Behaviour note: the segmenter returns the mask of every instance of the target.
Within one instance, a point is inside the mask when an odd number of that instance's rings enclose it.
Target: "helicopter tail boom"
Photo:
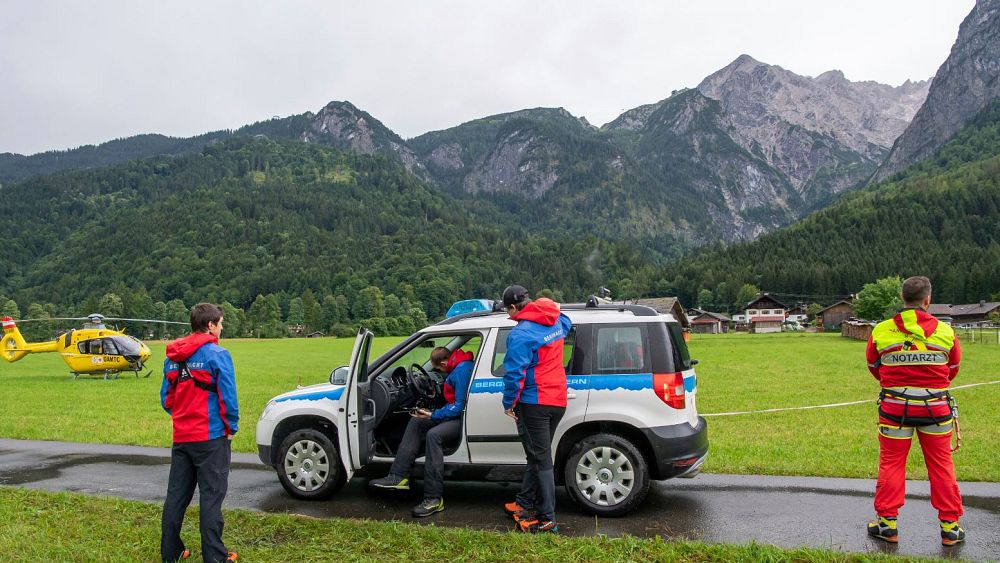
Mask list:
[[[0,339],[0,357],[9,362],[16,362],[28,354],[34,352],[49,352],[58,350],[57,341],[49,342],[30,344],[25,341],[14,321],[9,317],[5,317],[0,320],[4,334],[2,339]]]

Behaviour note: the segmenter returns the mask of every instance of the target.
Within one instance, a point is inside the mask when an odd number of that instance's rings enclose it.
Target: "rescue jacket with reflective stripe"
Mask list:
[[[917,309],[906,309],[891,319],[879,323],[873,330],[868,342],[866,353],[868,368],[883,387],[900,387],[946,389],[958,373],[961,356],[960,346],[952,328],[924,311]]]

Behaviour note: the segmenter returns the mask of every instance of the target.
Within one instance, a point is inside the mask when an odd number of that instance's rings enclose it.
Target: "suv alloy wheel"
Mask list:
[[[618,516],[628,513],[644,499],[650,486],[648,467],[645,459],[637,447],[626,438],[614,434],[602,433],[584,439],[575,445],[566,460],[564,467],[565,486],[570,496],[585,512],[602,516]]]

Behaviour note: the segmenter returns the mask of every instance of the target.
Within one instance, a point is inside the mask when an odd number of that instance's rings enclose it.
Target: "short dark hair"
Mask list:
[[[199,303],[191,308],[190,313],[190,324],[193,332],[207,332],[209,323],[217,323],[223,318],[224,314],[223,309],[219,306],[209,303]]]
[[[437,347],[432,350],[430,357],[432,364],[436,364],[442,361],[446,361],[450,356],[451,352],[448,348],[444,347]]]
[[[902,285],[901,292],[901,296],[905,305],[919,305],[927,296],[931,294],[932,288],[929,278],[922,276],[913,276],[905,280]]]

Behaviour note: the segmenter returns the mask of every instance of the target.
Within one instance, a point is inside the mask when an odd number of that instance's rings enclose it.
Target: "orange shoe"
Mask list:
[[[229,551],[227,556],[226,561],[236,561],[238,558],[238,553],[233,551]]]
[[[187,559],[191,556],[191,553],[189,549],[184,549],[181,554],[178,560],[182,560]]]
[[[558,533],[558,526],[554,520],[541,520],[534,518],[524,519],[518,521],[519,530],[526,533]]]
[[[504,510],[507,515],[512,515],[518,512],[524,511],[526,509],[517,503],[519,502],[513,501],[515,502],[504,503]]]

